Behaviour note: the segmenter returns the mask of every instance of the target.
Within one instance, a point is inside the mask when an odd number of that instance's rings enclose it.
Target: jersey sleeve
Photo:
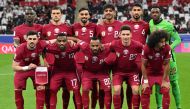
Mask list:
[[[148,51],[148,46],[144,46],[142,52],[142,59],[147,60],[148,60],[148,53],[149,49]]]
[[[173,42],[170,42],[170,45],[172,50],[176,48],[175,47],[179,45],[181,43],[181,39],[178,33],[172,24],[170,24],[170,35],[173,41]],[[171,39],[169,40],[171,41]]]
[[[13,38],[18,39],[20,39],[21,35],[18,29],[16,28],[13,29],[14,33]]]
[[[16,52],[14,56],[14,61],[17,62],[21,62],[23,60],[22,53],[23,50],[21,50],[20,45],[17,49],[16,47]]]
[[[169,60],[171,57],[171,49],[169,45],[167,47],[166,45],[165,52],[164,60]]]
[[[46,40],[47,39],[46,26],[45,24],[42,28],[41,38],[42,40]]]
[[[85,51],[89,46],[89,44],[83,41],[78,44],[78,45],[82,51]]]

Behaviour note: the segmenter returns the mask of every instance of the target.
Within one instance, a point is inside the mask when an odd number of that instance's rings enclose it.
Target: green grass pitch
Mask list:
[[[14,74],[11,67],[13,56],[14,55],[0,55],[0,109],[16,109],[14,101],[13,79],[13,76]],[[190,85],[188,85],[190,82],[189,80],[190,76],[190,53],[178,53],[177,56],[178,69],[180,73],[180,77],[179,82],[181,91],[181,95],[182,101],[181,99],[182,108],[185,109],[189,109],[190,105]],[[35,92],[33,89],[32,85],[31,80],[28,80],[27,83],[27,89],[25,92],[24,90],[25,109],[35,109]],[[57,109],[62,109],[61,96],[61,90],[58,95],[58,100]],[[156,109],[154,94],[152,94],[151,99],[151,108],[149,109]],[[175,109],[175,103],[173,97],[174,96],[171,96],[171,100],[170,109]],[[74,109],[73,102],[71,98],[70,102],[69,109]],[[126,101],[124,101],[123,109],[127,109]],[[97,108],[98,109],[98,105]]]

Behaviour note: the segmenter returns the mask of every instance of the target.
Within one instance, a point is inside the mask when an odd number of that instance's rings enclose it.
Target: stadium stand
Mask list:
[[[179,33],[190,33],[190,1],[188,0],[87,0],[88,7],[90,10],[92,15],[91,20],[92,21],[96,23],[100,19],[103,17],[102,14],[102,9],[104,4],[108,3],[112,3],[116,6],[117,14],[117,19],[123,21],[131,18],[130,17],[129,11],[130,9],[132,4],[137,2],[142,4],[144,11],[144,17],[143,17],[145,21],[149,21],[150,19],[149,12],[150,14],[150,8],[156,4],[160,7],[163,13],[162,17],[173,23],[177,29]],[[58,5],[63,9],[63,20],[71,24],[75,23],[74,22],[75,16],[76,3],[76,0],[0,0],[0,34],[13,34],[12,28],[23,23],[24,21],[24,10],[30,6],[32,6],[36,12],[37,13],[37,17],[34,23],[45,24],[49,23],[50,15],[50,11],[53,6]]]

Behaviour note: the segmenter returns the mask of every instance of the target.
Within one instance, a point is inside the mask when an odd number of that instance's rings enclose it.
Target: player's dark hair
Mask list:
[[[33,30],[29,31],[28,31],[26,35],[27,37],[31,35],[37,35],[35,36],[39,37],[38,33],[35,31],[31,31]]]
[[[88,10],[86,11],[90,12],[88,8],[83,7],[81,8],[80,8],[78,12],[80,13],[81,11]]]
[[[63,33],[59,33],[58,32],[57,37],[67,37],[67,34]]]
[[[99,40],[101,43],[101,39],[98,37],[94,36],[90,39],[93,40]]]
[[[115,6],[112,4],[105,4],[103,7],[103,11],[108,8],[109,8],[115,11]]]
[[[62,9],[60,7],[56,6],[54,7],[52,7],[51,12],[52,14],[52,10],[60,10],[61,14],[62,13]]]
[[[140,7],[142,10],[142,5],[138,3],[134,3],[136,4],[133,4],[131,9],[132,11],[133,7]]]
[[[33,9],[32,7],[29,7],[25,9],[25,15],[28,11],[32,11],[35,16],[36,14],[36,13]]]
[[[131,31],[131,30],[130,26],[126,25],[123,25],[120,29],[120,31],[127,30]]]
[[[168,41],[169,37],[169,35],[166,31],[162,30],[157,30],[152,33],[151,34],[148,38],[148,40],[147,44],[150,48],[154,48],[160,41],[161,39],[165,38],[166,41]]]

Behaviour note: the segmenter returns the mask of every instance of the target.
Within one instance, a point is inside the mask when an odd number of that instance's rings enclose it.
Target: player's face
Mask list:
[[[26,42],[27,40],[27,45],[29,48],[30,49],[35,49],[39,39],[37,36],[38,35],[31,35],[27,36]]]
[[[165,44],[166,46],[166,42],[165,38],[162,38],[160,41],[159,43],[158,41],[157,48],[161,49],[164,48]]]
[[[101,45],[100,41],[98,40],[91,40],[90,43],[90,47],[92,51],[93,54],[97,54],[99,52]]]
[[[90,18],[90,14],[89,14],[88,10],[84,10],[80,12],[78,18],[79,16],[80,21],[85,24],[89,19]]]
[[[131,39],[131,37],[132,35],[130,30],[122,30],[120,33],[120,37],[122,41],[122,43],[126,44],[127,45],[130,43]]]
[[[59,9],[57,10],[52,10],[51,15],[52,20],[55,22],[59,22],[61,20],[62,14],[60,10]]]
[[[151,13],[151,18],[155,21],[159,20],[161,15],[160,10],[159,8],[152,8]]]
[[[27,22],[33,22],[36,16],[34,11],[32,10],[27,10],[25,14],[26,23]]]
[[[108,8],[104,10],[104,17],[106,20],[110,20],[114,19],[115,13],[115,11],[110,8]]]
[[[66,36],[58,36],[57,38],[57,42],[56,42],[62,51],[63,50],[65,49],[65,46],[67,42],[67,40]]]
[[[141,8],[141,7],[134,6],[131,11],[131,14],[132,18],[136,19],[136,20],[140,19],[142,14],[143,14],[143,12]]]

